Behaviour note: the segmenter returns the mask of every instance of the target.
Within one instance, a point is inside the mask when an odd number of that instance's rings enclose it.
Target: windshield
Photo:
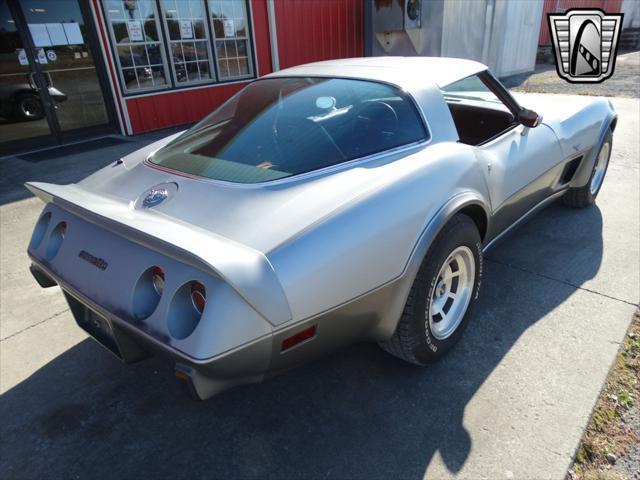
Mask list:
[[[273,180],[311,171],[421,140],[427,137],[424,126],[411,100],[399,90],[388,85],[369,81],[329,78],[274,78],[254,81],[202,121],[155,153],[150,159],[151,163],[193,175],[239,183],[253,183]]]

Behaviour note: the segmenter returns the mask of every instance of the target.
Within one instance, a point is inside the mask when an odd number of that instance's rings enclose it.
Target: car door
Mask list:
[[[486,176],[493,212],[489,238],[495,237],[554,192],[558,185],[557,179],[561,176],[562,151],[554,131],[541,119],[534,128],[521,124],[523,112],[535,118],[535,113],[522,108],[502,85],[487,70],[456,82],[441,89],[451,111],[462,142],[473,145],[476,154],[486,167]]]
[[[556,135],[550,127],[542,123],[534,128],[518,125],[483,145],[477,147],[479,154],[484,157],[487,165],[487,179],[492,205],[493,217],[490,235],[494,236],[500,233],[541,202],[554,193],[554,188],[557,184],[556,178],[560,174],[559,170],[562,154]]]

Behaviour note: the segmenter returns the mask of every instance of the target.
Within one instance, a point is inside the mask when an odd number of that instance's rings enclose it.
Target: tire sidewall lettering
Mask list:
[[[474,300],[477,300],[479,296],[479,293],[482,281],[483,271],[483,261],[482,246],[481,242],[477,242],[475,246],[477,251],[478,258],[477,263],[478,269],[475,289]]]
[[[438,347],[435,342],[438,341],[434,338],[432,338],[429,323],[431,304],[437,281],[437,273],[431,280],[430,286],[428,292],[426,304],[424,314],[424,327],[425,337],[426,343],[428,347],[432,352],[437,353]],[[438,267],[438,272],[444,263],[444,262]]]

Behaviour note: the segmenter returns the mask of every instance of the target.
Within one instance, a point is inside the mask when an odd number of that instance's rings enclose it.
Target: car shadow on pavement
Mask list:
[[[464,423],[465,407],[525,331],[569,297],[577,287],[595,275],[602,260],[602,217],[599,209],[574,210],[554,204],[493,250],[485,261],[481,296],[462,341],[444,360],[428,368],[415,367],[389,356],[372,344],[358,344],[259,384],[237,388],[205,402],[195,402],[186,397],[171,373],[171,366],[154,359],[126,367],[91,340],[85,340],[59,356],[0,397],[2,451],[1,468],[4,478],[55,478],[145,477],[299,478],[421,478],[436,452],[451,472],[458,472],[466,462],[473,443]],[[531,264],[539,271],[570,272],[570,276],[559,281],[528,271]]]

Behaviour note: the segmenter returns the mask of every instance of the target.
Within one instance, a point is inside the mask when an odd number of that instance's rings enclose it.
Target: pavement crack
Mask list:
[[[606,298],[624,303],[633,306],[638,306],[638,304],[606,294],[574,284],[568,281],[559,279],[554,277],[537,272],[512,264],[499,261],[485,256],[484,259],[487,261],[504,266],[549,280],[563,284],[581,290],[601,296]]]
[[[67,308],[48,317],[34,324],[28,326],[20,330],[0,339],[0,342],[10,339],[28,330],[44,323],[61,315],[65,313],[70,310]]]

